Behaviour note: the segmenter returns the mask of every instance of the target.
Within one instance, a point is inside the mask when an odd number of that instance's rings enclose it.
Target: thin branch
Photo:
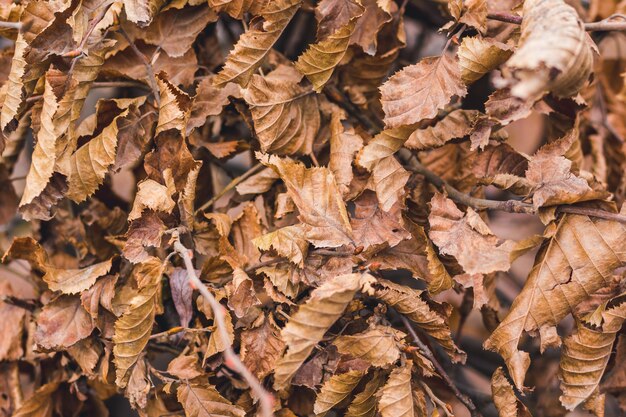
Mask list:
[[[153,91],[157,105],[160,106],[160,92],[157,85],[154,70],[152,65],[145,55],[139,50],[135,44],[130,38],[121,25],[120,24],[119,30],[128,43],[131,48],[137,56],[142,62],[146,69],[148,77],[148,80]]]
[[[557,210],[559,212],[574,214],[586,215],[590,217],[602,218],[603,219],[616,221],[622,223],[626,223],[626,216],[621,214],[613,213],[598,209],[564,205],[565,206],[559,206]]]
[[[273,416],[273,409],[274,399],[273,395],[264,388],[259,381],[241,361],[239,357],[234,351],[229,341],[230,339],[225,322],[224,308],[196,275],[191,255],[192,252],[181,243],[178,232],[174,232],[172,236],[174,240],[173,246],[175,250],[184,261],[190,286],[199,291],[211,307],[220,337],[225,346],[224,355],[227,366],[240,374],[243,379],[248,383],[251,389],[259,399],[261,412],[264,417],[269,417]]]
[[[613,15],[603,20],[596,22],[585,23],[584,27],[586,31],[622,31],[626,30],[626,20],[622,21],[614,21],[615,18],[624,18],[624,15]],[[509,23],[521,25],[523,20],[522,16],[504,12],[494,12],[487,15],[488,19]]]
[[[472,417],[481,417],[481,414],[470,398],[460,392],[450,377],[443,368],[427,345],[420,339],[409,321],[404,315],[400,315],[401,320],[411,335],[415,343],[422,352],[433,364],[435,368],[444,381],[449,387],[457,398],[463,403],[470,412]]]
[[[225,187],[221,191],[216,194],[208,201],[198,208],[195,212],[196,213],[203,211],[210,207],[222,197],[227,193],[235,188],[239,184],[251,176],[256,174],[261,171],[265,166],[259,163],[252,167],[247,171],[241,175],[235,178]]]
[[[22,28],[22,23],[18,22],[14,22],[0,21],[0,28],[14,29],[18,29],[18,30]]]
[[[448,408],[449,407],[446,403],[442,401],[435,395],[427,384],[420,380],[420,384],[426,392],[430,399],[433,404],[434,405],[438,406],[443,409],[443,410],[448,417],[454,417],[454,416],[450,411]]]
[[[127,87],[132,88],[139,88],[151,90],[149,87],[142,83],[133,81],[104,81],[100,82],[93,82],[90,89],[107,88],[116,88],[118,87],[123,88]],[[25,102],[32,102],[37,101],[43,98],[43,94],[37,94],[29,97],[25,99]]]

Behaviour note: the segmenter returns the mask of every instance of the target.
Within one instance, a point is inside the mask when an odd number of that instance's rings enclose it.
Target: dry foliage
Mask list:
[[[626,6],[623,1],[539,0],[174,0],[74,1],[18,0],[0,3],[0,245],[3,256],[0,268],[0,416],[40,417],[83,416],[313,416],[390,417],[445,416],[559,417],[578,407],[602,417],[626,415],[626,174]]]

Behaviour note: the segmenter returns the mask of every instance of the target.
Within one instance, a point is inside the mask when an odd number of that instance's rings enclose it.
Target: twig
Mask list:
[[[146,69],[148,77],[148,80],[153,91],[157,105],[160,106],[160,92],[157,85],[154,70],[152,65],[145,55],[139,50],[135,44],[130,38],[121,25],[120,24],[119,30],[128,43],[131,48],[137,56],[142,62]]]
[[[443,409],[447,417],[454,417],[454,415],[450,413],[450,411],[447,404],[439,399],[432,391],[429,386],[422,381],[420,381],[420,384],[426,392],[429,397],[434,405],[438,406]]]
[[[372,120],[360,109],[355,106],[339,89],[333,85],[327,85],[324,88],[324,92],[329,99],[342,107],[352,116],[361,122],[369,131],[378,132],[384,128],[383,124],[378,120]]]
[[[573,206],[563,205],[565,206],[559,206],[557,210],[559,212],[574,214],[586,215],[592,217],[600,218],[608,220],[611,220],[623,223],[626,223],[626,216],[621,214],[613,213],[598,209],[589,208]]]
[[[600,21],[596,22],[585,23],[584,27],[586,31],[622,31],[626,30],[626,21],[617,22],[612,20],[618,17],[624,17],[621,15],[614,15]],[[522,16],[504,12],[494,12],[487,15],[488,19],[509,23],[521,25],[523,20]]]
[[[261,411],[264,417],[269,417],[273,416],[273,409],[274,399],[271,393],[265,390],[259,381],[241,361],[239,357],[234,351],[229,342],[230,338],[225,323],[224,308],[196,275],[191,256],[191,251],[184,246],[180,241],[178,232],[174,232],[172,236],[174,240],[173,246],[175,250],[184,261],[190,286],[195,289],[197,289],[209,304],[213,312],[215,322],[221,338],[225,346],[224,355],[225,361],[228,367],[239,373],[259,399]]]
[[[421,341],[408,319],[404,315],[400,315],[401,320],[411,335],[415,343],[422,352],[433,364],[435,368],[445,382],[450,388],[454,394],[467,408],[472,416],[473,417],[481,417],[481,414],[470,398],[460,392],[452,380],[437,360],[432,352],[425,343]]]
[[[253,175],[254,175],[261,171],[265,166],[259,163],[252,167],[247,171],[241,175],[235,178],[219,192],[216,194],[208,201],[198,208],[195,212],[196,213],[203,211],[210,207],[222,197],[227,193],[236,187],[237,185]]]
[[[22,28],[22,23],[18,22],[14,22],[0,21],[0,28],[17,29],[19,29],[18,30]]]
[[[0,301],[23,309],[31,312],[35,310],[36,305],[29,300],[21,299],[13,296],[5,295],[0,295]]]

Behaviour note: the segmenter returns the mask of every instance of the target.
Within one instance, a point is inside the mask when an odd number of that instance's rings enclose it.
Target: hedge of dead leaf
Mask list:
[[[26,0],[0,4],[0,106],[0,243],[4,254],[0,268],[0,415],[27,417],[124,415],[130,407],[143,416],[364,416],[401,417],[435,415],[562,416],[579,406],[601,417],[626,414],[625,319],[626,199],[626,36],[617,16],[625,7],[617,1],[509,0],[346,0],[70,1]]]

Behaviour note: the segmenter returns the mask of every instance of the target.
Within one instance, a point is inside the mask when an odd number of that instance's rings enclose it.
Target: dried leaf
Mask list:
[[[241,337],[241,355],[242,361],[247,367],[257,378],[262,379],[272,372],[275,368],[285,346],[280,336],[280,331],[276,325],[272,317],[268,315],[267,317],[260,319],[263,321],[258,326],[243,331]]]
[[[490,38],[475,37],[464,37],[458,49],[459,63],[461,70],[461,77],[464,83],[468,85],[476,81],[486,74],[497,68],[507,60],[513,53],[512,49],[507,45]]]
[[[395,368],[391,373],[387,381],[383,387],[379,389],[376,395],[379,396],[378,409],[382,417],[414,417],[413,396],[411,382],[412,361],[407,360],[402,367]]]
[[[377,399],[375,394],[385,381],[381,373],[376,373],[371,380],[367,383],[362,391],[354,397],[346,412],[346,417],[373,417],[376,415],[377,405]]]
[[[326,381],[321,388],[320,392],[317,396],[314,406],[314,412],[316,416],[324,416],[335,406],[348,397],[353,390],[361,380],[365,372],[358,370],[352,370],[342,374],[336,374]]]
[[[494,373],[491,380],[491,388],[494,401],[500,417],[532,417],[526,406],[517,398],[501,367],[498,367]]]
[[[333,343],[337,347],[339,352],[346,355],[369,362],[372,366],[383,367],[392,364],[398,360],[400,356],[400,352],[397,341],[403,338],[405,334],[386,326],[374,326],[363,332],[354,335],[342,336],[338,337]]]
[[[183,405],[186,417],[209,417],[217,415],[228,417],[243,417],[246,415],[245,411],[237,406],[232,404],[219,393],[215,388],[205,382],[186,382],[179,386],[177,392],[178,401]]]
[[[94,328],[94,324],[91,317],[82,306],[80,300],[77,296],[69,296],[63,295],[46,305],[41,312],[37,319],[37,327],[35,335],[35,342],[44,348],[49,349],[56,349],[70,346],[90,335]]]

